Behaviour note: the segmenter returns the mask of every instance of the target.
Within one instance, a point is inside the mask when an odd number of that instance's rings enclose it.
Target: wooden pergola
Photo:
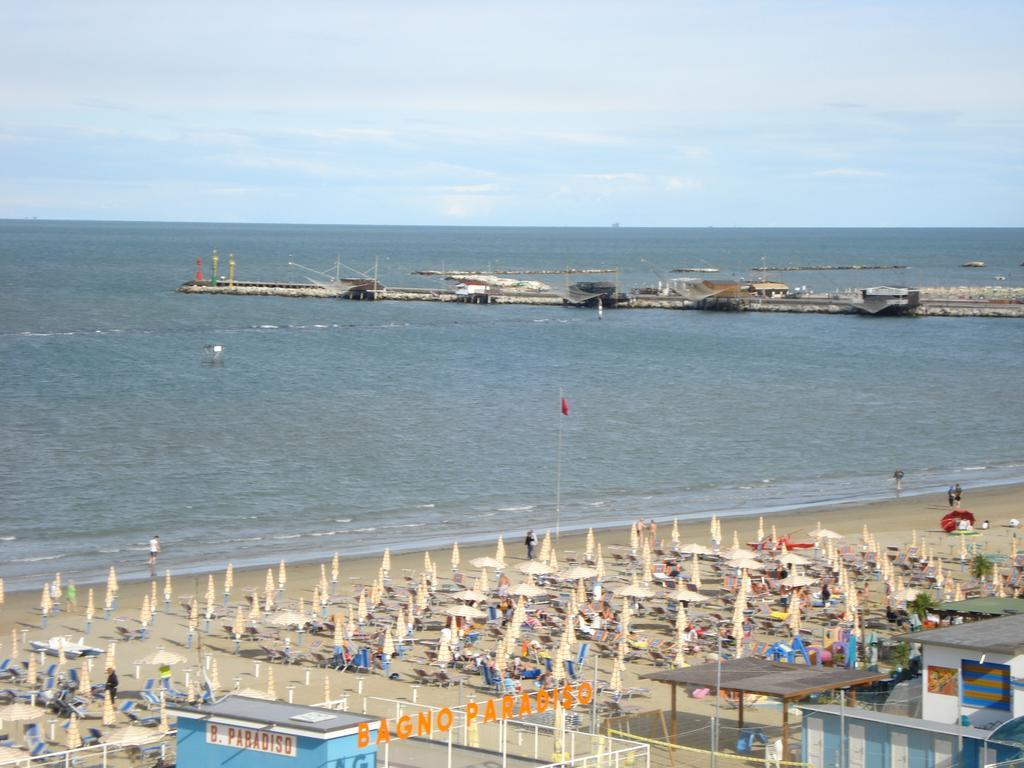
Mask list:
[[[671,740],[674,744],[677,727],[677,687],[681,685],[696,688],[708,688],[717,694],[718,690],[738,694],[738,728],[744,725],[743,694],[761,695],[780,699],[782,703],[783,721],[783,754],[788,756],[788,707],[791,702],[805,698],[811,694],[855,687],[886,679],[889,675],[872,672],[776,662],[757,657],[746,657],[675,669],[665,670],[644,674],[641,678],[671,685]]]

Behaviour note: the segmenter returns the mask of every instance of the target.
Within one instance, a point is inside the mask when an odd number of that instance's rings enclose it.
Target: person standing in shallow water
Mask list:
[[[902,480],[904,476],[903,469],[897,468],[894,473],[893,476],[895,483],[896,492],[899,493],[902,487]]]
[[[157,557],[160,551],[160,541],[158,535],[154,535],[149,542],[149,565],[151,574],[155,572]]]

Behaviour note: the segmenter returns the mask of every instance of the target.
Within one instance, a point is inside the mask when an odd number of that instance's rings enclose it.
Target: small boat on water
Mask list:
[[[960,266],[967,268],[982,268],[986,266],[986,264],[984,261],[976,260],[969,261],[965,262]]]
[[[32,641],[30,645],[33,651],[42,652],[50,656],[58,656],[62,647],[66,658],[91,657],[99,656],[103,653],[102,649],[85,645],[81,637],[77,643],[72,641],[67,637],[55,636],[45,642],[41,641]]]
[[[681,268],[675,268],[670,271],[674,273],[716,273],[720,272],[720,268],[708,267],[685,267]]]

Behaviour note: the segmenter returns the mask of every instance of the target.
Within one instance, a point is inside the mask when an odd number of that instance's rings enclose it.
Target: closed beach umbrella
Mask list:
[[[594,553],[595,541],[593,530],[592,528],[588,528],[585,546],[585,556],[588,561],[592,561]]]
[[[359,594],[356,611],[356,617],[359,624],[364,623],[368,617],[368,613],[366,591],[364,588]]]
[[[797,595],[793,595],[790,600],[787,615],[787,623],[790,629],[795,635],[799,632],[801,627],[800,602]]]
[[[451,567],[452,571],[457,571],[460,561],[460,557],[459,546],[457,540],[453,544],[451,556]]]
[[[164,589],[163,592],[165,602],[169,602],[172,598],[172,588],[171,573],[169,569],[165,571]]]
[[[245,631],[245,626],[242,606],[238,605],[236,609],[233,625],[234,634],[240,635]]]
[[[116,594],[119,589],[119,585],[116,573],[116,568],[112,565],[110,568],[108,573],[107,586],[108,591]]]
[[[437,661],[442,667],[452,662],[452,653],[450,643],[446,641],[444,637],[442,637],[439,643]]]
[[[692,553],[690,583],[694,589],[699,589],[702,585],[700,570],[700,564],[698,554]]]
[[[214,615],[214,597],[212,593],[208,593],[206,600],[206,606],[204,615],[207,619],[211,619]]]
[[[144,595],[142,604],[140,608],[138,620],[139,620],[140,624],[144,626],[148,624],[150,616],[150,609],[149,594]]]
[[[339,555],[336,551],[333,555],[332,559],[331,576],[332,582],[337,582],[339,578],[340,574],[340,560]]]
[[[215,695],[221,688],[221,682],[219,676],[219,669],[217,659],[214,655],[211,659],[208,681],[211,689],[211,693]]]
[[[12,658],[18,654],[20,647],[16,628],[12,628],[11,633],[11,656]]]
[[[58,643],[58,660],[57,662],[59,667],[63,667],[67,662],[66,654],[65,649],[65,642],[64,638],[59,638]]]
[[[106,652],[104,664],[104,669],[116,669],[116,642],[113,641],[108,644],[108,648]]]
[[[224,589],[225,593],[230,593],[233,588],[233,564],[229,561],[226,567],[224,582]]]
[[[399,642],[402,642],[406,637],[408,633],[408,628],[404,612],[401,608],[397,611],[395,635]]]
[[[102,716],[102,722],[104,726],[114,726],[116,723],[116,716],[114,706],[110,691],[104,691],[104,704]]]
[[[273,570],[274,569],[268,568],[266,574],[264,591],[268,593],[273,592],[275,588],[275,584]]]
[[[549,558],[551,547],[551,542],[550,531],[546,532],[541,544],[539,555],[539,560],[546,562]]]
[[[386,573],[390,573],[391,560],[389,548],[386,548],[383,555],[382,560],[381,569]]]
[[[503,542],[503,538],[500,534],[497,542],[495,556],[495,560],[503,566],[505,559],[505,547]]]
[[[315,586],[314,591],[311,610],[314,616],[316,616],[320,614],[322,606],[321,596],[319,586]]]
[[[278,573],[278,586],[282,591],[287,581],[286,563],[283,559],[279,562]]]
[[[269,699],[276,700],[277,696],[273,669],[273,665],[267,665],[267,683],[266,694]]]
[[[551,566],[552,570],[557,572],[559,565],[557,551],[555,547],[552,547],[547,562]]]
[[[523,573],[531,575],[543,575],[552,573],[552,568],[544,562],[537,560],[529,560],[517,565],[516,569]]]
[[[620,622],[623,641],[629,636],[631,622],[632,620],[632,608],[629,601],[624,601],[622,610],[620,616]]]
[[[758,543],[763,540],[765,532],[764,527],[764,523],[763,516],[760,516],[758,521],[757,538]]]
[[[481,568],[480,575],[478,579],[478,590],[484,592],[489,591],[489,582],[487,568]]]
[[[92,701],[92,685],[88,662],[83,662],[80,668],[79,678],[80,682],[76,693],[88,703]]]
[[[166,695],[161,691],[160,702],[159,720],[158,729],[161,734],[167,734],[170,730],[168,719],[168,715],[166,707]]]
[[[40,609],[43,616],[48,616],[52,608],[52,601],[50,595],[50,583],[43,583],[40,605]]]
[[[31,652],[29,655],[26,677],[26,684],[29,688],[33,688],[37,685],[38,667],[37,657],[35,652]]]
[[[586,596],[587,598],[584,582],[581,578],[577,582],[577,586],[575,595],[578,603],[582,604],[586,602]]]
[[[680,537],[677,519],[673,519],[673,523],[671,535],[671,541],[674,548],[679,546],[680,541]]]
[[[78,719],[76,714],[72,713],[69,720],[66,735],[66,741],[68,749],[72,750],[78,748],[82,745],[82,741],[78,723]]]
[[[331,701],[331,695],[330,678],[329,673],[325,670],[323,681],[323,700],[325,704]]]
[[[252,595],[252,600],[249,615],[249,621],[254,623],[260,620],[261,616],[259,593],[257,592]]]
[[[384,638],[382,644],[382,653],[386,661],[389,659],[395,654],[395,647],[392,635],[391,628],[387,627],[385,630]]]
[[[214,600],[216,596],[216,591],[214,578],[212,573],[208,574],[208,578],[206,594],[206,598],[208,603]]]
[[[605,567],[602,550],[602,545],[599,541],[597,544],[597,556],[595,566],[595,576],[598,581],[603,581],[605,574]]]

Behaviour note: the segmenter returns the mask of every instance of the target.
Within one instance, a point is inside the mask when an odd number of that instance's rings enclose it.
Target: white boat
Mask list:
[[[91,657],[103,654],[102,649],[85,645],[81,637],[78,642],[73,642],[67,637],[55,636],[45,642],[41,641],[32,641],[30,645],[34,651],[41,652],[51,656],[58,656],[62,646],[66,658]]]
[[[965,262],[960,266],[967,268],[982,268],[986,266],[985,261],[975,260]]]

